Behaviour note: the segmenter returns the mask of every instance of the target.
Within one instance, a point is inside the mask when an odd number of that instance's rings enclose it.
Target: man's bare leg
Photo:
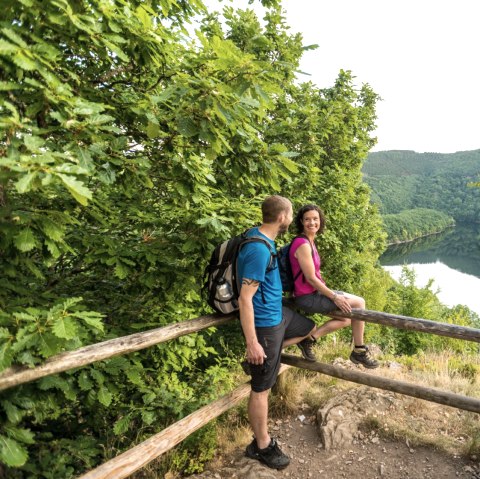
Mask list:
[[[267,390],[259,393],[251,391],[248,404],[248,411],[249,421],[253,431],[259,448],[264,449],[270,445],[271,439],[268,430],[268,398],[270,390]]]

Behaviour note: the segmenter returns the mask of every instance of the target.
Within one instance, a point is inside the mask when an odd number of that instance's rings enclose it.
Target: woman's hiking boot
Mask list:
[[[303,340],[297,344],[304,358],[305,359],[312,362],[316,361],[316,357],[313,351],[313,347],[316,341],[311,339],[307,337]]]
[[[275,439],[271,439],[270,445],[263,449],[258,448],[258,447],[255,437],[252,442],[247,446],[245,454],[247,457],[258,460],[273,469],[277,469],[278,470],[283,469],[289,465],[290,461],[289,457],[281,451]]]
[[[355,364],[362,364],[366,368],[373,369],[378,368],[380,364],[377,360],[373,358],[367,346],[360,347],[355,347],[352,352],[350,356],[350,360]]]

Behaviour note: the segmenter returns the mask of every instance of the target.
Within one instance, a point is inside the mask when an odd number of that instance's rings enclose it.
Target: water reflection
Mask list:
[[[434,279],[433,290],[439,289],[438,296],[441,302],[449,306],[460,304],[466,305],[480,315],[480,225],[459,225],[452,229],[448,230],[438,235],[433,235],[408,243],[390,246],[380,258],[380,263],[396,280],[400,277],[402,267],[405,263],[416,272],[416,286],[423,287],[429,279]]]
[[[416,263],[423,264],[440,262],[455,270],[480,278],[480,225],[459,225],[453,229],[450,229],[438,235],[433,235],[408,243],[390,246],[380,258],[381,265],[396,265]]]
[[[415,285],[419,287],[424,287],[430,279],[433,279],[432,290],[437,293],[440,302],[450,307],[460,304],[467,306],[470,309],[480,315],[480,299],[478,293],[480,290],[480,278],[475,276],[466,274],[451,268],[440,262],[424,264],[414,263],[408,266],[415,271],[416,277]],[[384,266],[394,279],[399,280],[401,275],[403,266],[399,265],[393,266]]]

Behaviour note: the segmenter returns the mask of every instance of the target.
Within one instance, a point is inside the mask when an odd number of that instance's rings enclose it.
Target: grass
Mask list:
[[[421,445],[430,446],[452,455],[480,458],[480,415],[407,396],[396,394],[395,414],[373,415],[365,418],[362,429],[369,431],[375,430],[379,435],[397,440],[406,441],[413,447]],[[427,352],[411,356],[395,357],[383,354],[379,358],[383,364],[382,369],[374,373],[393,379],[435,388],[480,399],[480,356],[462,355],[446,350],[441,352]],[[315,411],[327,404],[329,400],[350,389],[359,387],[359,385],[310,371],[290,368],[280,376],[270,396],[269,405],[269,417],[273,420],[284,418],[300,410],[305,405]],[[247,417],[247,402],[243,401],[241,405],[223,414],[217,421],[216,434],[216,455],[209,465],[215,469],[222,464],[222,458],[231,456],[234,452],[244,448],[251,440],[252,434]],[[349,344],[327,340],[317,343],[315,350],[319,362],[332,364],[338,357],[347,360],[350,353]],[[133,477],[151,479],[159,477],[154,471],[158,471],[159,462],[155,461],[141,473]],[[248,379],[238,366],[236,382],[240,383]],[[174,450],[160,461],[165,468],[165,461],[173,459]],[[174,479],[181,476],[169,471],[163,478]],[[295,346],[285,351],[290,354],[299,354]]]
[[[366,418],[364,426],[371,429],[375,429],[384,436],[400,440],[408,440],[411,445],[423,445],[432,446],[453,455],[480,457],[480,418],[478,414],[402,395],[397,395],[399,403],[395,414],[378,417]],[[424,386],[436,388],[480,399],[480,357],[469,355],[462,356],[450,351],[427,352],[416,355],[395,357],[386,355],[380,358],[384,364],[381,372],[382,376]],[[335,396],[358,385],[313,372],[291,368],[281,375],[271,395],[269,414],[272,419],[282,418],[300,409],[302,404],[306,404],[314,410],[319,409]],[[229,412],[229,421],[222,421],[218,431],[218,454],[227,455],[236,449],[244,447],[250,440],[251,434],[246,418],[246,407]],[[331,363],[337,358],[347,359],[350,351],[349,346],[343,343],[334,343],[325,340],[314,347],[319,362]],[[296,354],[293,347],[286,352]],[[395,368],[388,366],[395,363],[399,365]]]

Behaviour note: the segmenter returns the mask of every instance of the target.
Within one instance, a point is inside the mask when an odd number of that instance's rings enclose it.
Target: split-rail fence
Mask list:
[[[5,390],[44,377],[87,365],[99,361],[133,352],[189,334],[213,327],[216,327],[237,319],[236,313],[222,316],[209,315],[151,330],[109,340],[53,356],[44,363],[34,368],[15,366],[7,369],[0,373],[0,391]],[[174,447],[191,434],[224,412],[240,403],[251,392],[248,382],[241,385],[229,394],[201,408],[146,440],[96,468],[82,475],[79,479],[116,479],[125,478]],[[307,369],[345,380],[406,395],[465,410],[480,413],[480,399],[365,373],[317,362],[309,362],[297,356],[282,354],[282,372],[290,366]],[[390,314],[368,310],[355,309],[349,314],[334,312],[328,316],[334,317],[341,316],[402,329],[433,334],[480,343],[480,330],[476,329],[422,319]]]

